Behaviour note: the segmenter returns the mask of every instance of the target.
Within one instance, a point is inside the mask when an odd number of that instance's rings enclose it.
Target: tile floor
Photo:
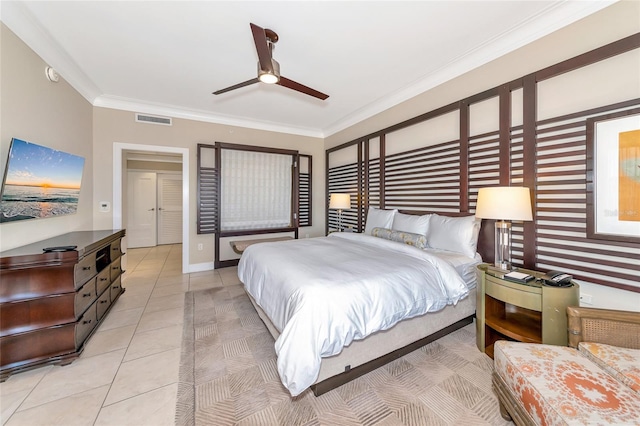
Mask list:
[[[126,289],[88,343],[80,358],[66,366],[48,366],[14,375],[0,385],[1,424],[9,426],[22,425],[173,425],[176,399],[185,292],[216,286],[238,283],[236,267],[182,275],[181,270],[181,245],[168,245],[151,248],[129,249],[126,255],[126,272],[123,278],[123,285]]]

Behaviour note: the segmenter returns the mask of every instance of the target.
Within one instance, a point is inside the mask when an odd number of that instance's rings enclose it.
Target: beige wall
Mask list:
[[[623,1],[490,63],[325,139],[325,147],[331,148],[457,101],[636,33],[640,32],[640,1]],[[640,97],[640,49],[632,51],[542,82],[538,84],[538,118],[542,119]],[[455,139],[458,129],[455,112],[452,117],[443,116],[386,135],[387,155],[438,142]],[[581,294],[592,295],[592,306],[619,309],[640,311],[640,294],[581,281]],[[498,129],[498,108],[497,97],[472,106],[471,112],[470,134],[477,134]],[[330,167],[353,162],[355,157],[355,149],[351,147],[332,153],[329,162]],[[514,125],[522,122],[522,89],[512,93],[512,121]]]
[[[58,83],[52,83],[45,76],[46,63],[27,46],[10,30],[0,22],[0,146],[1,172],[3,177],[10,143],[13,137],[84,157],[85,161],[78,210],[75,215],[5,223],[0,226],[0,250],[5,250],[74,230],[85,230],[92,229],[93,214],[92,209],[93,202],[92,105],[61,78]]]
[[[325,147],[330,148],[374,132],[467,97],[484,91],[549,66],[633,34],[640,31],[640,1],[621,1],[556,32],[448,82],[348,128],[329,136],[325,140]]]
[[[212,234],[200,235],[196,234],[196,167],[197,143],[212,144],[216,142],[223,142],[298,150],[302,154],[313,155],[313,211],[314,223],[312,227],[300,229],[301,235],[319,236],[324,234],[324,148],[323,139],[236,127],[181,119],[173,119],[173,126],[164,126],[135,122],[133,112],[124,111],[95,107],[93,116],[94,124],[93,136],[95,165],[94,172],[95,183],[93,196],[95,200],[113,200],[113,143],[121,143],[185,148],[189,149],[189,170],[190,215],[189,219],[190,253],[189,264],[194,265],[212,262],[214,257],[214,239]],[[102,213],[94,208],[94,226],[98,228],[112,225],[114,212]],[[198,244],[203,244],[203,250],[197,250]]]

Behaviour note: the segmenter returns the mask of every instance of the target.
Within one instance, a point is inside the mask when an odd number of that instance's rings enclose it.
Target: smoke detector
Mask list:
[[[52,67],[48,66],[47,66],[45,70],[46,75],[48,79],[52,82],[57,83],[59,80],[59,75]]]

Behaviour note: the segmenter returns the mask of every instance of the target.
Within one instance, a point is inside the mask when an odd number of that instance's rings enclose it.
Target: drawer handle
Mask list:
[[[91,320],[85,320],[81,323],[85,324],[89,324],[93,321]]]
[[[116,266],[115,266],[111,268],[113,269],[111,270],[115,270],[113,271],[118,270],[120,269],[120,268]]]
[[[92,293],[85,293],[81,295],[83,296],[81,297],[91,297]]]
[[[91,268],[91,266],[86,266],[82,267],[82,270],[87,271],[85,270],[90,270]]]
[[[121,287],[117,286],[113,286],[112,289],[118,289]]]
[[[106,281],[109,279],[107,278],[100,278],[100,281]]]
[[[115,247],[114,248],[113,246],[112,251],[119,251],[119,248]]]
[[[101,300],[100,302],[101,304],[108,303],[108,300]]]

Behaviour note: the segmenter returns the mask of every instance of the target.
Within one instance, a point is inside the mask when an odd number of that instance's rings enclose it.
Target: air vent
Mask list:
[[[167,117],[153,116],[149,115],[145,115],[137,113],[136,116],[136,122],[140,122],[154,124],[164,125],[171,126],[172,124],[172,119]]]

